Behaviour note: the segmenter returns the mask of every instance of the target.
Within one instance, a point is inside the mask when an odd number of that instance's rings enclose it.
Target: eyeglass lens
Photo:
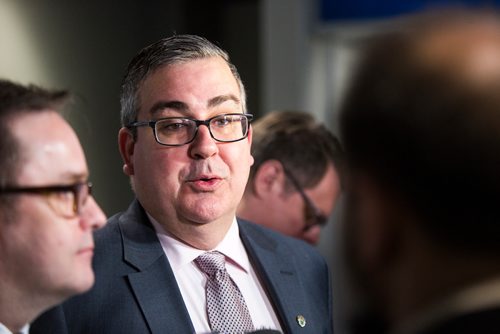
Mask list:
[[[7,194],[31,194],[42,195],[46,197],[49,204],[57,214],[68,218],[72,218],[80,214],[82,208],[91,194],[92,184],[89,182],[80,182],[75,184],[67,185],[33,186],[18,186],[1,188],[0,193]]]
[[[299,183],[297,179],[291,173],[291,172],[286,169],[284,169],[286,175],[293,185],[297,190],[301,196],[304,202],[305,208],[305,214],[306,224],[303,231],[307,230],[316,225],[323,226],[328,222],[328,217],[321,213],[321,210],[315,205]]]
[[[226,114],[217,116],[206,121],[200,121],[183,118],[169,118],[156,121],[155,126],[155,133],[157,141],[162,144],[169,145],[181,145],[186,144],[194,140],[200,125],[208,125],[211,136],[216,140],[222,142],[231,142],[240,140],[246,137],[248,130],[248,119],[245,115],[239,114]]]
[[[54,191],[47,194],[51,207],[60,215],[66,217],[71,218],[81,213],[82,208],[85,204],[91,192],[92,185],[89,183],[79,183],[81,184],[76,184],[71,187],[64,190],[62,189],[59,191]]]

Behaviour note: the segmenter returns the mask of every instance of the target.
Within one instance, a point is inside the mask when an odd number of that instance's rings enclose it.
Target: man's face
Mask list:
[[[321,227],[315,223],[314,218],[308,215],[308,211],[307,204],[298,191],[292,188],[292,192],[286,191],[285,195],[276,198],[274,204],[276,215],[270,222],[270,227],[283,233],[303,240],[314,245],[319,242]],[[323,177],[317,185],[311,188],[304,189],[304,193],[309,197],[311,204],[315,206],[323,216],[329,217],[333,210],[336,202],[340,194],[340,183],[339,178],[333,166],[329,165]]]
[[[10,211],[1,216],[6,219],[1,224],[0,243],[2,258],[2,270],[9,273],[10,283],[19,287],[29,295],[41,297],[48,296],[56,303],[71,295],[83,292],[90,288],[95,280],[91,264],[93,249],[92,230],[105,224],[105,216],[91,196],[81,208],[80,214],[72,218],[64,217],[57,213],[53,206],[71,195],[67,193],[55,193],[41,194],[19,193],[4,196],[12,196],[12,206],[1,208]],[[9,128],[19,145],[20,161],[16,171],[17,177],[12,182],[11,187],[38,187],[58,185],[68,185],[87,180],[88,171],[83,151],[73,129],[56,113],[50,110],[37,113],[24,113],[9,120]]]
[[[132,177],[132,181],[137,198],[146,210],[171,233],[182,239],[181,234],[186,225],[200,225],[217,221],[229,221],[233,219],[236,208],[242,196],[253,159],[250,154],[251,130],[248,137],[238,142],[228,143],[217,142],[210,135],[208,128],[202,124],[193,142],[177,147],[162,146],[155,141],[152,128],[139,126],[135,143],[128,131],[123,128],[120,132],[120,149],[126,165],[125,172]],[[239,87],[227,64],[219,56],[170,65],[160,68],[146,78],[139,90],[140,110],[138,116],[139,121],[171,117],[186,117],[201,120],[205,120],[214,116],[227,113],[242,113]]]

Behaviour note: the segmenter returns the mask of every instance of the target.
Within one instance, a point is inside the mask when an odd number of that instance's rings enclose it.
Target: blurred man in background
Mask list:
[[[340,193],[340,181],[337,171],[340,165],[341,151],[338,141],[325,126],[315,121],[314,117],[308,113],[291,111],[276,111],[270,113],[253,123],[253,136],[252,155],[255,160],[250,172],[249,181],[237,212],[239,217],[270,228],[287,235],[304,240],[311,244],[317,244],[320,236],[321,226],[327,223]]]
[[[65,91],[49,91],[33,86],[26,87],[4,80],[0,80],[0,195],[0,333],[27,333],[31,321],[43,311],[71,296],[88,290],[94,282],[94,275],[91,266],[94,245],[92,231],[105,223],[105,216],[90,194],[91,185],[88,181],[89,174],[83,150],[74,131],[58,112],[68,95]]]
[[[341,132],[350,174],[346,180],[348,200],[347,251],[354,277],[367,299],[367,305],[378,313],[382,332],[401,333],[496,333],[500,325],[500,105],[500,25],[497,15],[483,13],[445,12],[444,15],[430,14],[413,19],[394,32],[380,36],[373,41],[364,56],[341,113]],[[360,333],[376,332],[373,325],[358,328]]]

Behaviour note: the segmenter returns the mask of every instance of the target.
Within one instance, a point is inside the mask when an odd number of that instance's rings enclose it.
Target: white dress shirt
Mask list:
[[[148,215],[157,233],[158,238],[169,261],[196,333],[211,333],[206,310],[206,297],[205,293],[206,277],[194,262],[197,257],[207,251],[194,248],[170,236],[157,221]],[[239,229],[235,218],[225,237],[213,250],[218,251],[226,256],[226,268],[229,274],[243,295],[253,322],[255,329],[276,329],[281,331],[281,326],[270,301],[249,259],[239,235]]]
[[[0,334],[13,334],[6,326],[1,323],[0,324]],[[29,324],[26,324],[26,325],[22,327],[20,331],[16,332],[16,334],[18,333],[21,334],[28,334],[29,332]]]

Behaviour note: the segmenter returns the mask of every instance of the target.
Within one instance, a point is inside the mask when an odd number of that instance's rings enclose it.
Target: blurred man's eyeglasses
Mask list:
[[[1,194],[34,194],[46,196],[49,204],[56,213],[61,216],[67,218],[74,218],[81,214],[82,209],[91,193],[92,187],[92,183],[88,182],[80,182],[69,185],[55,185],[35,187],[14,187],[16,186],[1,188],[0,191]]]
[[[290,171],[285,168],[283,169],[285,174],[299,193],[301,196],[305,204],[305,212],[306,224],[303,230],[305,231],[317,225],[322,226],[326,225],[328,221],[328,217],[322,213],[322,211],[314,204],[310,198],[305,192],[303,188],[299,183],[297,179],[293,175]]]
[[[211,137],[215,140],[221,142],[234,142],[239,141],[247,137],[249,129],[249,124],[254,116],[250,114],[231,113],[229,114],[221,114],[206,120],[198,120],[189,118],[175,117],[162,118],[157,120],[143,121],[135,122],[125,126],[130,129],[136,127],[147,126],[151,127],[157,143],[167,146],[181,146],[192,142],[195,138],[197,134],[199,126],[204,125],[208,127]]]

